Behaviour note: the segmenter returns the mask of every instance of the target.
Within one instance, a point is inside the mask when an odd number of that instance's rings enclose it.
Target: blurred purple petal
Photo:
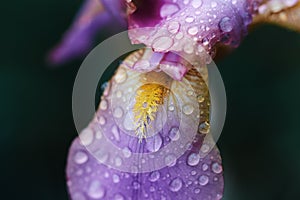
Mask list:
[[[115,19],[114,17],[112,20],[112,13],[105,11],[100,2],[96,0],[86,0],[81,10],[78,15],[75,19],[70,29],[65,33],[61,42],[49,53],[48,60],[53,64],[61,64],[66,62],[74,58],[83,56],[92,48],[94,39],[101,29],[104,26]],[[124,20],[123,22],[120,16],[117,25],[124,26]],[[117,2],[116,0],[111,2]]]
[[[126,25],[127,27],[126,12],[126,6],[124,0],[100,0],[107,11],[108,12],[112,15],[113,15],[116,20],[122,25],[125,27]]]

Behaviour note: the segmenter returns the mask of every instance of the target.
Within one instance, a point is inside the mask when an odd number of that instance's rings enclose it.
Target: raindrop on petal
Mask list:
[[[90,185],[88,191],[88,196],[89,196],[94,199],[99,199],[103,198],[105,194],[105,190],[101,185],[99,181],[93,181]]]
[[[195,166],[199,163],[200,159],[200,158],[199,154],[195,153],[191,153],[188,157],[187,161],[188,165],[193,166]]]
[[[159,180],[160,176],[160,173],[158,171],[154,171],[150,173],[152,174],[149,175],[149,181],[154,182],[158,180]]]
[[[120,135],[118,127],[115,125],[112,127],[112,132],[114,137],[116,141],[120,141]]]
[[[173,43],[173,39],[169,37],[165,36],[161,36],[163,37],[160,37],[154,40],[153,44],[152,45],[152,46],[155,50],[159,52],[161,51],[165,51],[169,49],[171,46],[172,48]]]
[[[127,78],[127,74],[125,70],[121,68],[117,71],[117,73],[114,78],[117,83],[123,83]]]
[[[233,29],[233,25],[230,18],[228,17],[224,17],[220,20],[219,25],[220,30],[226,33],[232,31]]]
[[[170,137],[172,141],[176,141],[180,138],[180,134],[179,129],[178,127],[172,127],[169,132],[169,137]]]
[[[162,139],[160,135],[158,134],[156,134],[156,135],[148,139],[147,143],[146,144],[146,148],[151,152],[156,152],[161,148],[162,144]]]
[[[102,110],[106,110],[108,106],[108,104],[106,100],[104,98],[102,101],[101,99],[100,106],[101,111]]]
[[[164,18],[172,15],[179,11],[179,8],[177,4],[169,3],[164,4],[161,8],[160,13],[160,15],[163,19]]]
[[[199,178],[199,184],[203,186],[208,185],[206,184],[210,181],[209,180],[208,176],[204,175],[201,175]]]
[[[198,8],[202,5],[202,0],[192,0],[192,2],[191,3],[193,7],[197,9]]]
[[[88,157],[86,153],[82,151],[78,151],[74,156],[74,161],[78,164],[84,164],[86,161],[87,163]]]
[[[165,157],[165,164],[170,167],[175,165],[176,163],[176,157],[172,154],[168,155]]]
[[[119,183],[120,181],[120,177],[118,175],[115,174],[112,176],[113,180],[114,183]]]
[[[132,154],[131,150],[127,147],[125,147],[122,151],[125,158],[129,158]]]
[[[171,191],[176,192],[178,192],[182,187],[182,180],[180,178],[177,178],[173,179],[170,183],[169,187]]]
[[[218,174],[222,172],[222,166],[218,163],[216,162],[212,164],[212,171],[217,174]]]
[[[186,105],[184,105],[183,108],[183,113],[187,115],[189,115],[193,113],[194,109],[194,107],[192,105],[188,104]]]
[[[113,115],[113,116],[117,118],[121,118],[123,115],[123,111],[121,107],[118,107],[114,110]]]
[[[137,181],[135,181],[131,184],[133,185],[133,189],[137,189],[136,190],[140,188],[140,183]]]
[[[180,28],[180,23],[179,23],[175,21],[174,22],[170,22],[168,26],[168,31],[173,34],[179,33],[178,32]]]
[[[93,141],[94,136],[93,131],[89,128],[87,128],[83,130],[79,136],[79,137],[81,141],[82,145],[86,146],[90,145]]]

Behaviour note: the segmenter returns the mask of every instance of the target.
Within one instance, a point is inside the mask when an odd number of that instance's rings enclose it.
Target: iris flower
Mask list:
[[[210,56],[214,56],[217,49],[221,46],[237,47],[247,32],[250,23],[273,22],[299,31],[299,15],[300,3],[296,0],[126,0],[103,0],[101,5],[97,0],[87,0],[69,31],[64,36],[61,44],[52,51],[49,58],[55,63],[61,63],[86,53],[92,46],[92,40],[104,24],[113,22],[124,28],[127,23],[132,43],[142,43],[151,49],[144,49],[131,53],[120,65],[104,91],[99,107],[93,119],[74,141],[70,149],[67,167],[67,182],[71,200],[107,199],[109,200],[150,199],[156,200],[209,199],[222,199],[224,186],[222,165],[220,154],[210,133],[210,99],[205,68],[205,64],[210,62]],[[188,63],[183,57],[193,62]]]

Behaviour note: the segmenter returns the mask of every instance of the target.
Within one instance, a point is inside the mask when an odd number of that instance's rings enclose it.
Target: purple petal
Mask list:
[[[186,63],[186,61],[178,55],[170,52],[168,53],[163,53],[153,52],[153,51],[149,49],[145,51],[145,52],[141,59],[137,60],[132,66],[127,66],[130,68],[142,73],[153,71],[163,71],[175,80],[182,80],[182,79],[188,70]]]
[[[126,16],[126,11],[125,13],[126,8],[125,4],[123,0],[100,0],[104,6],[107,11],[112,15],[113,15],[118,22],[125,27],[126,25],[127,27]]]
[[[128,32],[133,43],[142,43],[158,52],[170,52],[168,51],[182,52],[196,56],[202,54],[203,48],[209,53],[212,53],[212,49],[217,43],[221,43],[235,47],[239,45],[240,41],[247,32],[247,27],[252,20],[252,15],[254,15],[258,7],[257,4],[261,1],[249,0],[241,0],[231,1],[217,0],[213,1],[209,0],[201,0],[179,1],[175,3],[171,0],[162,0],[154,1],[149,0],[136,2],[136,9],[128,16],[129,22],[129,29],[147,28]],[[144,8],[152,7],[145,13]]]
[[[86,0],[81,10],[78,15],[75,19],[71,27],[64,35],[62,40],[49,54],[48,60],[54,64],[61,64],[66,62],[74,58],[82,56],[86,54],[91,49],[93,44],[93,40],[102,27],[112,20],[112,14],[104,11],[102,6],[99,1],[93,0]],[[121,18],[118,23],[120,26],[124,26],[124,22],[121,23]]]
[[[131,54],[120,66],[104,93],[98,110],[93,120],[73,143],[70,149],[67,167],[67,177],[70,196],[73,200],[112,199],[155,199],[177,200],[188,199],[221,199],[223,192],[223,181],[221,159],[218,149],[209,139],[209,134],[201,134],[205,127],[199,126],[206,117],[205,113],[209,111],[208,106],[208,98],[204,81],[190,66],[186,69],[190,69],[180,82],[172,79],[162,71],[156,72],[140,73],[130,68],[147,53],[140,50]],[[139,88],[150,84],[161,87],[169,87],[169,92],[165,94],[164,99],[157,109],[153,118],[147,127],[147,138],[141,142],[136,135],[136,126],[134,106],[138,100],[136,95],[140,95]],[[199,94],[203,98],[199,103],[198,99]],[[173,55],[169,55],[169,60],[173,59]],[[199,88],[200,82],[203,86]]]
[[[222,198],[224,184],[222,174],[221,160],[218,149],[214,148],[207,156],[197,163],[197,158],[193,158],[193,151],[189,151],[179,158],[174,166],[164,168],[160,170],[147,173],[138,174],[122,172],[118,170],[112,169],[100,163],[87,151],[85,147],[81,145],[77,138],[71,147],[68,160],[67,172],[69,192],[73,200],[79,200],[105,199],[109,200],[116,199],[153,199],[180,200],[189,198],[192,199],[202,199],[200,200],[210,199],[214,200]],[[193,163],[193,166],[188,165],[187,162]]]

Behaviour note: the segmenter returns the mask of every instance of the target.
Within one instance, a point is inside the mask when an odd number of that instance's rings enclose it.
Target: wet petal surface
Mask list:
[[[150,13],[142,12],[143,8],[150,5],[153,1],[141,1],[132,11],[128,16],[130,33],[130,37],[133,43],[142,43],[158,52],[167,52],[172,51],[185,53],[187,55],[201,56],[204,60],[207,52],[213,56],[215,44],[220,43],[235,47],[239,45],[240,41],[247,32],[247,26],[252,22],[252,16],[256,11],[260,1],[248,0],[241,0],[237,1],[227,0],[180,0],[176,1],[170,0],[162,0],[153,2],[153,10],[149,10]],[[143,29],[136,29],[138,28],[145,28]],[[204,54],[204,48],[206,51]]]
[[[209,97],[207,87],[199,72],[191,67],[181,81],[176,81],[162,71],[140,73],[132,69],[135,63],[139,61],[148,51],[139,51],[130,55],[120,66],[104,92],[97,112],[93,120],[89,125],[72,144],[68,158],[67,175],[69,191],[72,199],[163,199],[178,200],[187,198],[194,199],[221,199],[223,192],[223,181],[221,159],[219,152],[214,143],[209,140],[210,135],[201,124],[208,123],[209,109]],[[159,88],[166,88],[167,92],[157,98],[158,105],[149,114],[149,119],[146,128],[146,138],[141,141],[136,134],[137,128],[134,107],[139,101],[139,97],[147,97],[148,92],[154,91]],[[141,91],[144,85],[151,87],[149,91],[147,86]]]

